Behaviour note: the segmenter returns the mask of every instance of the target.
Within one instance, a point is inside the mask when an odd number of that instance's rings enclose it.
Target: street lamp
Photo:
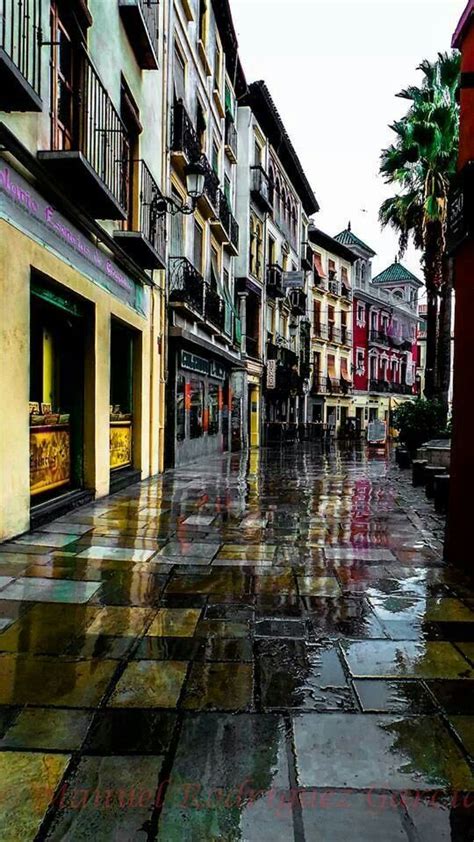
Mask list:
[[[173,216],[179,213],[187,215],[194,213],[198,199],[203,195],[205,184],[205,178],[207,170],[201,158],[186,165],[184,172],[186,180],[186,190],[191,202],[188,204],[177,202],[173,197],[157,196],[154,201],[155,209],[157,216],[162,217],[169,213]]]

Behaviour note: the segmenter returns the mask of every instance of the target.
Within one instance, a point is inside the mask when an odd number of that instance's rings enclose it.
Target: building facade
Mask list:
[[[318,211],[318,204],[265,83],[259,82],[251,84],[239,108],[239,154],[237,212],[243,237],[237,264],[237,292],[242,330],[242,356],[245,361],[247,412],[250,446],[256,446],[263,442],[270,443],[294,435],[296,428],[306,423],[306,392],[304,386],[309,377],[309,327],[307,281],[304,263],[309,215]]]
[[[0,538],[18,534],[42,518],[162,469],[164,443],[164,277],[166,242],[165,218],[154,213],[163,187],[166,146],[163,142],[164,107],[163,84],[165,7],[161,4],[92,0],[88,2],[8,0],[3,5],[0,50],[0,143],[0,280],[3,302],[9,302],[1,333],[1,386],[8,399],[8,410],[2,414],[0,442]]]
[[[238,149],[236,124],[237,114],[236,94],[244,90],[245,82],[239,63],[230,12],[225,4],[195,0],[187,5],[177,0],[170,7],[168,46],[168,141],[169,145],[168,192],[178,208],[187,204],[186,173],[190,164],[199,163],[204,170],[204,190],[189,214],[178,212],[171,214],[168,259],[169,323],[166,466],[176,465],[210,454],[242,446],[243,428],[240,346],[240,324],[234,301],[234,263],[239,250],[240,233],[235,214]]]
[[[350,248],[357,257],[354,268],[353,327],[354,414],[357,433],[364,433],[369,422],[376,420],[385,421],[390,431],[391,414],[403,401],[412,398],[421,392],[418,371],[418,292],[423,283],[397,261],[377,276],[372,277],[372,262],[375,252],[355,235],[350,226],[335,238]]]
[[[352,251],[312,225],[308,231],[309,257],[312,268],[310,273],[311,361],[312,368],[308,412],[308,423],[312,436],[320,436],[324,432],[332,436],[345,433],[348,427],[349,420],[353,417],[352,408],[353,377],[352,366],[352,272],[356,257]]]

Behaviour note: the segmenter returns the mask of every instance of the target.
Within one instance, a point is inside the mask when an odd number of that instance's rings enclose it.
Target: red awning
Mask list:
[[[322,265],[322,261],[321,254],[317,253],[314,253],[314,267],[317,273],[320,278],[325,278],[326,276]]]

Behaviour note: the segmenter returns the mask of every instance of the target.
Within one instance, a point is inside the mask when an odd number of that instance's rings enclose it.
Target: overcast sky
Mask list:
[[[423,58],[434,59],[438,51],[448,50],[455,27],[466,4],[463,0],[230,0],[242,58],[248,82],[263,78],[267,83],[321,207],[315,223],[330,235],[337,235],[351,219],[353,230],[377,252],[373,270],[380,271],[392,262],[397,251],[397,237],[388,230],[381,231],[377,217],[379,205],[391,191],[377,174],[380,150],[391,143],[393,135],[388,126],[406,111],[406,103],[394,96],[400,89],[418,81],[421,76],[415,69]],[[419,255],[411,249],[403,261],[412,271],[419,272]]]

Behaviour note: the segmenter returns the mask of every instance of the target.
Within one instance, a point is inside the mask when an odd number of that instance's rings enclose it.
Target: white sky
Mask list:
[[[377,217],[379,205],[392,192],[377,174],[380,150],[391,143],[394,136],[388,126],[406,111],[406,102],[394,97],[399,90],[418,81],[417,66],[423,58],[434,59],[438,51],[449,50],[452,35],[468,0],[230,0],[245,73],[249,82],[262,78],[266,81],[321,207],[315,219],[317,226],[334,236],[351,220],[353,231],[375,249],[374,272],[380,271],[392,262],[398,249],[396,235],[387,229],[381,231]],[[420,273],[419,255],[411,248],[403,262],[414,272]]]

